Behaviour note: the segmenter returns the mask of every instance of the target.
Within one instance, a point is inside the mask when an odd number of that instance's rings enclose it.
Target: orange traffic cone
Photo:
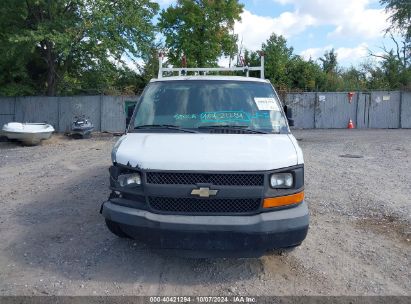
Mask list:
[[[350,118],[347,128],[350,129],[354,129],[355,127],[351,119]]]

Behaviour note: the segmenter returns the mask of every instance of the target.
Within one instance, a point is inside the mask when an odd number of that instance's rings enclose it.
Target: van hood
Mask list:
[[[282,134],[212,134],[140,133],[130,133],[121,137],[113,150],[113,162],[142,169],[153,170],[221,171],[260,171],[278,169],[293,166],[303,162],[303,159],[299,160],[300,150],[292,135]]]

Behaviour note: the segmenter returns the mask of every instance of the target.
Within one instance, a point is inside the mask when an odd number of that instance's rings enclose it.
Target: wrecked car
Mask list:
[[[183,70],[178,70],[180,76],[162,77],[150,81],[137,103],[126,134],[119,139],[112,150],[112,165],[110,169],[110,198],[102,204],[101,212],[110,231],[120,237],[129,237],[143,241],[156,248],[197,252],[200,256],[210,254],[246,257],[260,256],[274,249],[295,247],[301,244],[307,235],[309,220],[308,208],[304,198],[304,161],[302,152],[289,127],[292,122],[290,109],[284,109],[275,90],[268,80],[259,78],[235,76],[186,76]]]

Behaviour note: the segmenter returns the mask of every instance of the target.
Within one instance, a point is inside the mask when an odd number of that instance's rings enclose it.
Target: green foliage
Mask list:
[[[161,12],[158,26],[166,38],[165,43],[168,50],[168,54],[169,62],[175,66],[180,66],[183,53],[186,57],[188,66],[193,67],[215,66],[220,55],[235,56],[237,36],[232,33],[235,21],[240,19],[243,7],[237,0],[178,0],[175,6],[171,6]]]
[[[367,90],[367,84],[368,86],[366,73],[362,70],[354,67],[355,66],[351,66],[351,67],[345,70],[341,71],[341,79],[340,90],[349,91],[362,91]]]
[[[262,44],[262,50],[265,54],[266,58],[266,67],[265,72],[266,76],[272,83],[276,83],[277,87],[285,88],[290,86],[290,82],[288,76],[288,67],[293,57],[293,48],[287,46],[287,41],[283,36],[279,36],[273,33],[266,42]]]
[[[243,58],[244,62],[243,64],[247,66],[259,66],[260,64],[260,54],[259,56],[258,52],[252,52],[246,49],[244,51]],[[250,77],[260,77],[260,72],[256,71],[250,71],[249,74]],[[238,73],[238,76],[243,76],[243,72],[239,72],[241,73]]]
[[[411,43],[411,0],[380,0],[380,3],[385,6],[386,10],[390,13],[390,20],[395,29],[399,31],[403,36],[408,43]]]
[[[411,1],[407,0],[380,0],[380,3],[385,6],[386,10],[390,15],[389,21],[390,19],[392,26],[385,31],[390,35],[390,36],[396,47],[394,50],[387,50],[383,47],[384,55],[371,55],[382,58],[381,66],[387,86],[391,88],[402,88],[411,89]],[[394,37],[393,33],[399,33],[403,40],[400,42]]]
[[[384,70],[379,66],[375,66],[374,64],[366,63],[361,67],[361,68],[367,76],[367,89],[372,90],[386,90],[390,89],[387,81],[386,80]]]
[[[325,76],[318,64],[311,60],[307,61],[293,53],[293,48],[288,46],[285,37],[272,34],[268,40],[262,44],[262,49],[265,55],[265,75],[279,90],[296,90],[313,91],[322,87],[325,81]],[[246,50],[244,53],[244,57],[247,64],[251,66],[255,66],[260,64],[260,59],[257,52],[251,52]],[[258,77],[259,75],[253,74],[249,75]]]
[[[337,58],[337,54],[336,54],[334,49],[329,50],[331,51],[327,51],[324,53],[324,57],[320,58],[320,60],[322,63],[322,67],[324,72],[328,74],[334,73],[335,75],[337,72],[337,64],[338,66]]]
[[[142,78],[145,83],[147,83],[153,78],[157,78],[159,67],[158,54],[159,56],[159,48],[157,45],[157,48],[153,47],[148,54],[146,58],[144,67],[141,70]]]
[[[152,0],[27,0],[23,1],[1,0],[0,6],[0,95],[14,96],[21,95],[133,94],[141,90],[150,79],[156,77],[158,70],[158,50],[160,46],[155,44],[155,30],[159,29],[164,36],[169,62],[180,67],[182,55],[186,55],[188,67],[216,66],[220,55],[228,56],[232,59],[238,55],[237,38],[233,31],[234,23],[239,20],[244,6],[237,0],[181,0],[161,12],[157,27],[152,22],[158,12],[160,6]],[[411,2],[407,0],[379,0],[391,14],[392,29],[387,30],[396,47],[392,50],[383,49],[383,53],[371,54],[371,57],[379,57],[378,61],[365,63],[360,66],[344,69],[338,66],[338,54],[333,50],[327,51],[319,61],[305,60],[296,54],[284,37],[273,34],[260,46],[266,57],[265,75],[279,90],[324,91],[346,91],[376,89],[411,89]],[[246,64],[252,66],[260,65],[260,53],[245,50],[243,54]],[[129,68],[132,62],[138,67],[138,72]],[[393,33],[400,33],[402,40],[398,42]],[[259,77],[259,72],[250,72],[250,76]],[[136,58],[145,63],[140,66],[135,62]]]
[[[0,50],[4,55],[0,62],[1,75],[0,86],[2,94],[15,95],[30,93],[53,95],[80,92],[91,84],[90,88],[106,88],[111,85],[115,85],[119,72],[127,70],[124,60],[125,54],[132,58],[141,57],[149,52],[154,35],[154,27],[151,20],[158,11],[158,5],[148,0],[118,0],[114,2],[102,0],[29,0],[25,1],[3,0],[0,7]]]
[[[411,89],[411,69],[405,64],[409,61],[403,58],[399,49],[398,52],[390,51],[387,54],[380,56],[382,60],[378,63],[365,63],[357,67],[341,68],[338,64],[338,55],[334,49],[325,52],[323,57],[316,62],[311,59],[307,61],[300,56],[294,54],[293,48],[288,46],[285,38],[272,33],[270,38],[261,45],[266,57],[265,75],[281,92],[286,91],[346,91],[369,90],[392,90],[408,88]],[[250,66],[258,66],[260,63],[259,53],[245,50],[244,55],[246,64]],[[251,72],[249,76],[259,77],[258,72]]]
[[[307,61],[303,60],[300,56],[294,56],[292,60],[289,62],[288,75],[291,88],[297,88],[306,91],[315,91],[319,89],[324,86],[325,80],[324,74],[318,64],[311,60]]]

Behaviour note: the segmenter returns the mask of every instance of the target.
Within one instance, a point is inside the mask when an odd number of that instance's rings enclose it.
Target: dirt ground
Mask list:
[[[154,252],[139,242],[117,238],[106,229],[103,218],[99,213],[100,203],[108,197],[108,168],[110,164],[110,151],[117,138],[110,135],[97,135],[87,140],[71,140],[57,135],[37,147],[22,147],[17,143],[0,142],[0,295],[260,295],[411,295],[411,181],[411,130],[308,130],[294,132],[305,154],[306,181],[306,199],[309,205],[311,216],[310,230],[306,241],[293,252],[266,256],[259,259],[191,259],[167,256]]]

